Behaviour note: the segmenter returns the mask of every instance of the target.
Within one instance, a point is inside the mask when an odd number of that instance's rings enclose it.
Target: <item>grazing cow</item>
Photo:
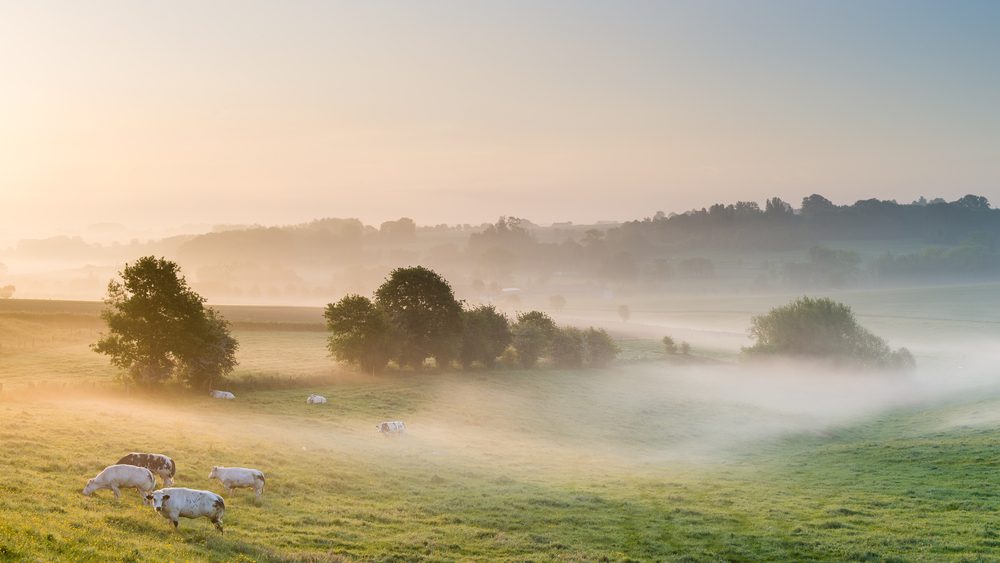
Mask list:
[[[405,433],[406,429],[405,424],[401,421],[386,421],[376,425],[377,431],[387,437],[391,435],[400,435]]]
[[[209,479],[218,479],[226,489],[227,494],[232,494],[233,488],[253,488],[256,495],[259,499],[262,495],[265,483],[265,479],[264,475],[261,471],[254,469],[230,467],[214,466],[209,475]]]
[[[116,463],[146,468],[162,479],[165,487],[169,487],[173,485],[173,478],[176,472],[176,466],[173,460],[169,457],[162,454],[132,452],[121,458]]]
[[[227,391],[213,390],[209,392],[211,397],[217,399],[230,400],[234,400],[236,396],[232,393]]]
[[[219,495],[209,491],[184,488],[164,488],[153,492],[146,497],[151,503],[154,509],[170,521],[177,530],[179,517],[192,518],[207,517],[222,534],[223,530],[223,518],[225,510],[224,499]]]
[[[327,404],[327,399],[320,395],[314,394],[310,394],[305,402],[308,404]]]
[[[147,495],[155,488],[156,482],[152,473],[146,468],[125,464],[115,464],[107,467],[96,476],[88,481],[82,492],[85,496],[89,496],[99,489],[112,489],[116,500],[120,500],[120,488],[136,488],[143,503],[146,504]]]

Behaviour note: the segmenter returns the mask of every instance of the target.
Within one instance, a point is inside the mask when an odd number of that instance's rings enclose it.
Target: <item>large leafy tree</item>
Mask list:
[[[908,368],[913,366],[913,356],[904,348],[894,351],[880,338],[858,324],[850,307],[827,298],[803,297],[791,303],[772,309],[768,314],[752,317],[749,334],[756,341],[754,345],[743,350],[748,354],[765,355],[801,356],[873,367]]]
[[[347,295],[336,303],[328,304],[324,314],[328,328],[332,332],[328,342],[328,349],[338,360],[357,364],[363,371],[374,373],[383,369],[389,360],[392,340],[392,329],[388,317],[368,298],[358,295]]]
[[[124,267],[119,278],[109,282],[102,319],[107,323],[108,331],[91,347],[95,351],[109,356],[112,364],[126,371],[128,377],[136,383],[147,385],[161,383],[176,375],[179,381],[191,387],[207,389],[236,366],[235,354],[239,344],[230,333],[228,323],[214,310],[204,305],[204,299],[190,288],[175,262],[147,255]]]
[[[427,357],[434,357],[440,367],[447,367],[455,357],[458,350],[459,336],[462,330],[461,306],[456,299],[449,283],[433,270],[420,266],[395,269],[376,292],[376,304],[386,315],[399,334],[398,346],[393,355],[399,364],[419,367]]]
[[[493,368],[497,359],[511,342],[512,338],[509,320],[503,313],[497,311],[493,305],[484,305],[462,311],[463,326],[460,353],[460,360],[464,367],[468,367],[474,362],[478,362],[487,368]]]
[[[517,351],[519,361],[524,368],[533,368],[540,357],[547,352],[558,330],[554,321],[547,315],[539,311],[531,311],[518,314],[516,322],[512,330],[514,347]]]

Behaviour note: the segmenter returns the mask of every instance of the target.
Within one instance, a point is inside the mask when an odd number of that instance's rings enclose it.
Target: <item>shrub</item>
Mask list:
[[[582,367],[584,362],[584,350],[583,331],[574,327],[564,327],[559,329],[554,334],[550,346],[550,356],[555,367],[569,369]]]
[[[749,333],[756,341],[754,345],[743,349],[745,353],[753,355],[770,355],[803,356],[871,367],[890,368],[909,368],[914,366],[912,355],[905,349],[894,351],[880,338],[858,324],[850,307],[827,298],[814,298],[803,297],[787,305],[773,309],[767,314],[753,317]]]
[[[591,327],[582,332],[584,347],[584,364],[589,367],[604,367],[616,358],[620,350],[614,341],[606,331],[602,329],[596,329]]]

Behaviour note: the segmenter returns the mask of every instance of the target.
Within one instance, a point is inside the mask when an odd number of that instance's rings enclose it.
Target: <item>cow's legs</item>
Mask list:
[[[120,490],[118,486],[116,485],[112,485],[111,488],[114,494],[115,498],[116,501],[120,501]]]

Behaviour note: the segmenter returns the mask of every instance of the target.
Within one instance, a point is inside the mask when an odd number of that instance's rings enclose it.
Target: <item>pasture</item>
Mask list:
[[[376,560],[887,560],[994,559],[1000,556],[1000,528],[994,520],[1000,497],[994,485],[1000,397],[990,357],[954,364],[952,345],[993,325],[961,290],[949,309],[938,292],[936,311],[921,311],[927,295],[912,298],[910,319],[879,317],[885,297],[854,295],[861,320],[883,318],[882,333],[894,344],[915,344],[922,364],[932,366],[908,377],[831,373],[800,364],[751,366],[733,364],[729,340],[711,338],[764,305],[752,300],[688,304],[689,319],[660,299],[638,309],[622,362],[601,371],[530,371],[362,375],[342,371],[325,356],[325,335],[302,309],[226,310],[242,346],[233,402],[216,401],[170,389],[147,396],[110,385],[115,372],[86,346],[100,330],[96,305],[9,301],[0,307],[0,560],[237,560],[274,561]],[[88,498],[79,494],[86,480],[130,450],[165,452],[178,462],[177,485],[222,491],[207,475],[213,464],[263,469],[269,479],[262,502],[245,489],[227,498],[226,533],[220,537],[206,520],[182,520],[179,532],[127,491],[118,505],[107,490]],[[647,326],[674,327],[703,339],[713,358],[659,360]],[[410,434],[389,440],[375,433],[375,422],[405,419]],[[310,392],[326,395],[330,405],[305,405]],[[713,307],[719,315],[694,313]]]

